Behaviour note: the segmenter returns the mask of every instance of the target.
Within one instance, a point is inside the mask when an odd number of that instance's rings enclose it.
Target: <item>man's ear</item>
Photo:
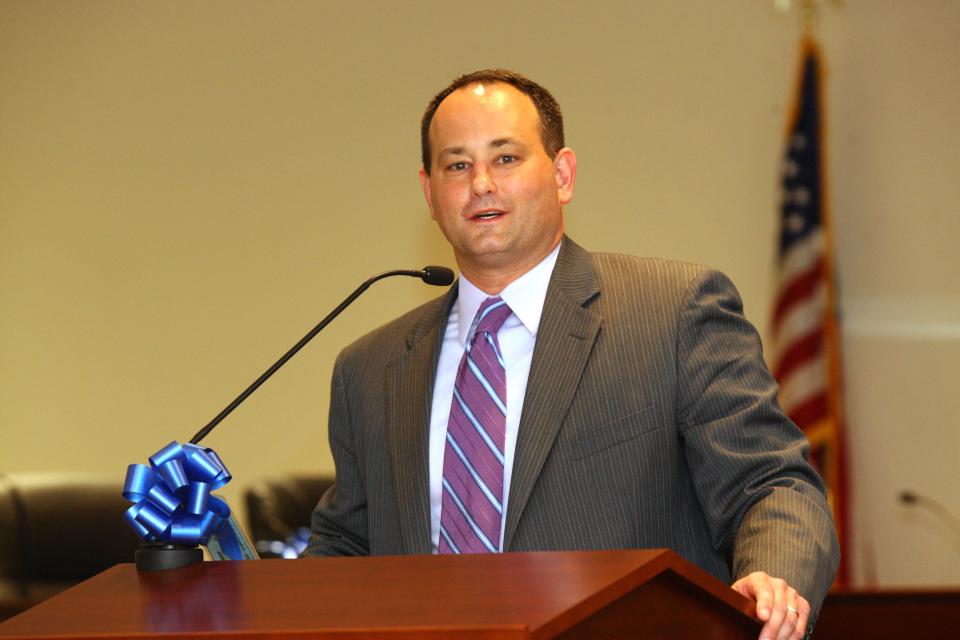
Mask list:
[[[436,216],[432,204],[432,194],[430,188],[430,177],[422,166],[419,172],[419,177],[431,218],[436,221]]]
[[[558,192],[558,199],[561,204],[567,204],[572,200],[574,191],[574,186],[576,175],[576,158],[572,149],[564,146],[557,154],[554,159],[554,163]]]

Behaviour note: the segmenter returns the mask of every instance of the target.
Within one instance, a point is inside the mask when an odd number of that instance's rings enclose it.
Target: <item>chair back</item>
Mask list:
[[[255,542],[271,540],[284,540],[295,533],[297,528],[310,526],[311,514],[324,493],[334,485],[334,477],[330,475],[293,474],[264,479],[252,485],[245,493],[250,535]]]
[[[0,474],[0,618],[10,615],[121,562],[132,562],[140,541],[121,516],[130,504],[121,497],[122,478],[98,476],[72,472]]]

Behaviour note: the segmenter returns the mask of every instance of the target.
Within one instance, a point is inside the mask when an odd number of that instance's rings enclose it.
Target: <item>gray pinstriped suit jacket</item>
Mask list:
[[[776,386],[764,364],[757,332],[743,317],[740,299],[726,276],[697,265],[611,254],[592,254],[565,238],[550,282],[535,347],[518,436],[504,538],[505,551],[669,547],[726,582],[758,569],[789,581],[817,610],[834,576],[840,554],[820,478],[805,460],[808,444],[800,431],[782,414],[775,400]],[[313,515],[313,535],[305,555],[375,554],[389,555],[431,553],[428,483],[428,435],[435,369],[449,310],[456,296],[456,286],[448,294],[410,312],[353,343],[340,354],[333,373],[329,431],[338,484],[321,501]]]

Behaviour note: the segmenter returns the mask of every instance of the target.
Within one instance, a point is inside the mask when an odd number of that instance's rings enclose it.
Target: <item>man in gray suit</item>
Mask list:
[[[461,276],[448,294],[410,312],[355,342],[340,354],[333,375],[329,429],[338,482],[316,508],[308,555],[446,553],[466,550],[503,551],[670,547],[756,601],[764,638],[800,638],[815,615],[838,566],[838,546],[821,479],[806,461],[808,442],[776,405],[776,386],[762,360],[759,337],[745,318],[734,286],[722,274],[696,265],[588,252],[564,236],[563,206],[573,198],[576,157],[565,145],[559,106],[545,89],[514,72],[487,70],[461,77],[433,99],[422,121],[423,165],[420,176],[430,213],[452,246]],[[491,310],[499,310],[496,326],[484,328]]]

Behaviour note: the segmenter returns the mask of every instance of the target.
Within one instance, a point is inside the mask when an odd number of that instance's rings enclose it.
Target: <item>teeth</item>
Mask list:
[[[500,214],[497,212],[490,212],[488,213],[483,213],[478,215],[477,217],[483,219],[489,219],[497,216]]]

